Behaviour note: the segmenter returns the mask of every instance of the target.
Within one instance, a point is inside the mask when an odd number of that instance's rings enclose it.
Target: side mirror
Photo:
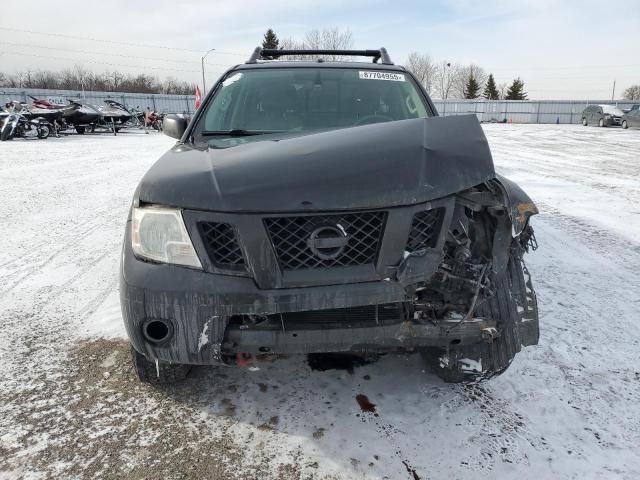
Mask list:
[[[187,126],[187,122],[185,118],[176,114],[169,114],[164,118],[162,127],[165,134],[171,137],[176,139],[180,139],[185,131]]]

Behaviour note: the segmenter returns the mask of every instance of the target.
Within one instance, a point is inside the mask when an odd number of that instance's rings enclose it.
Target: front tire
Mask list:
[[[0,141],[6,141],[10,139],[10,136],[11,128],[9,125],[8,127],[3,129],[0,137]]]
[[[132,345],[131,350],[134,369],[140,381],[154,385],[162,385],[178,383],[184,380],[188,374],[191,368],[189,365],[173,364],[157,361],[151,361],[135,350]]]
[[[495,280],[496,293],[476,307],[475,316],[496,319],[498,335],[486,342],[463,346],[451,345],[446,348],[425,348],[421,353],[428,367],[439,377],[447,383],[473,383],[485,380],[501,374],[509,367],[522,345],[530,345],[537,344],[539,335],[537,302],[528,271],[517,254],[512,253],[506,272]]]
[[[605,127],[604,119],[602,118],[600,118],[599,123],[599,127]]]
[[[588,124],[588,122],[585,116],[584,118],[583,116],[582,120],[582,124],[583,126],[587,126]]]
[[[626,120],[625,119],[622,123],[622,127],[623,129],[627,129],[628,128],[628,124]]]
[[[49,137],[50,133],[50,128],[46,125],[41,125],[38,129],[38,138],[41,139],[45,139]]]

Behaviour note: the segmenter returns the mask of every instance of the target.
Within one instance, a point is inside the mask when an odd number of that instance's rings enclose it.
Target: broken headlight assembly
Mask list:
[[[196,253],[184,223],[181,210],[165,207],[148,206],[139,208],[134,207],[132,211],[131,233],[132,249],[135,255],[139,258],[155,262],[180,265],[194,268],[202,269],[201,263]]]

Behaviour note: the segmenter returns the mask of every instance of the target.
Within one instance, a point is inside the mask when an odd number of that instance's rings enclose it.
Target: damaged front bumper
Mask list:
[[[205,270],[199,270],[164,264],[149,263],[136,258],[131,249],[130,228],[126,228],[121,269],[120,288],[122,311],[128,335],[135,349],[149,358],[173,363],[194,364],[214,364],[220,362],[224,354],[245,353],[309,353],[351,351],[376,351],[479,342],[495,326],[493,322],[481,320],[461,323],[457,320],[437,323],[407,320],[406,311],[382,323],[349,323],[350,309],[366,306],[402,305],[413,300],[413,286],[434,274],[442,260],[442,249],[455,199],[451,197],[437,202],[389,210],[378,260],[365,278],[357,278],[360,272],[347,268],[356,278],[350,278],[343,274],[341,283],[320,285],[288,286],[286,276],[268,278],[279,271],[274,261],[250,262],[250,274],[221,274],[214,265],[205,263]],[[429,208],[440,208],[443,212],[441,230],[433,240],[432,247],[412,255],[406,254],[405,245],[414,214]],[[330,326],[312,323],[302,326],[293,319],[278,319],[278,328],[250,328],[233,321],[239,317],[262,318],[295,312],[325,312],[329,310],[345,314]],[[212,219],[204,216],[215,216],[214,220],[242,222],[236,218],[230,219],[223,215],[188,212],[185,216],[189,230],[196,233],[198,222]],[[166,326],[166,338],[150,338],[147,331],[150,322],[160,322]],[[264,230],[260,224],[254,228],[240,225],[239,230],[247,238]],[[206,250],[199,237],[191,233],[200,258],[206,258]],[[335,279],[327,278],[326,283]]]
[[[259,315],[263,312],[304,312],[312,310],[348,309],[365,305],[398,304],[407,300],[407,290],[397,282],[385,281],[343,285],[284,289],[273,291],[259,291],[250,278],[224,277],[167,265],[153,265],[132,258],[123,269],[120,289],[123,312],[128,335],[135,349],[150,358],[172,363],[195,364],[215,364],[221,362],[223,354],[248,353],[255,354],[266,353],[279,354],[366,351],[374,352],[434,346],[475,343],[490,338],[495,330],[495,321],[480,319],[462,322],[457,319],[433,323],[401,319],[394,323],[353,325],[345,318],[344,326],[310,328],[306,325],[300,328],[290,321],[276,329],[251,329],[230,321],[236,314]],[[155,319],[170,323],[171,336],[164,341],[151,341],[144,333],[144,326]]]

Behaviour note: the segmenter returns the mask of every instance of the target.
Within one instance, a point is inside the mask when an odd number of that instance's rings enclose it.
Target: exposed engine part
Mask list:
[[[466,246],[460,246],[455,249],[454,253],[454,257],[456,264],[463,264],[467,259],[471,257],[471,250]]]
[[[437,323],[440,319],[459,319],[459,323],[472,319],[477,306],[495,293],[495,273],[492,269],[494,258],[493,246],[495,241],[504,242],[501,226],[506,218],[506,210],[496,207],[495,193],[488,189],[469,192],[457,203],[445,244],[443,261],[438,271],[426,282],[416,288],[414,318]]]
[[[533,251],[537,250],[538,245],[533,228],[529,224],[519,236],[520,244],[524,251],[529,252],[529,247]]]

